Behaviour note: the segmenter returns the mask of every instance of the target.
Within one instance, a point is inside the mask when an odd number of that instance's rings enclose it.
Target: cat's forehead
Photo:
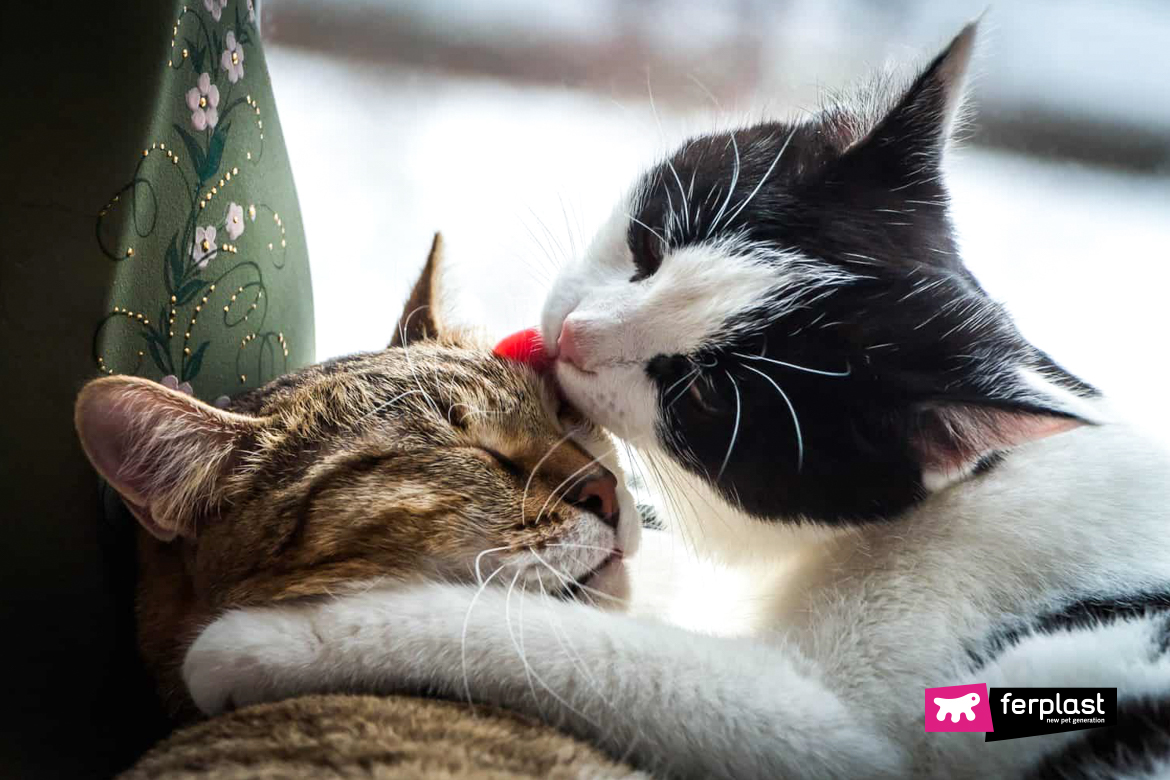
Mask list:
[[[346,423],[391,418],[410,423],[412,415],[390,414],[394,411],[449,411],[452,407],[487,408],[506,416],[542,409],[549,391],[530,371],[511,365],[483,350],[421,342],[406,349],[395,348],[337,359],[291,374],[238,401],[236,409],[264,417],[305,418],[326,418],[347,428]]]

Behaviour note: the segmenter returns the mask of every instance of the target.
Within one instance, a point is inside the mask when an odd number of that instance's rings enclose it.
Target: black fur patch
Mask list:
[[[959,259],[941,173],[946,85],[937,83],[945,52],[864,137],[835,111],[796,125],[770,123],[691,140],[646,176],[627,238],[634,257],[634,283],[653,276],[669,250],[723,236],[813,259],[827,271],[853,275],[853,281],[830,289],[784,290],[779,294],[798,300],[783,316],[747,315],[750,335],[691,355],[660,355],[647,363],[647,373],[658,388],[665,421],[658,438],[681,464],[712,483],[730,502],[763,519],[847,523],[892,519],[924,497],[923,453],[978,457],[941,410],[970,409],[975,416],[994,409],[1020,414],[1062,414],[1034,404],[1036,397],[1015,371],[1022,366],[1037,370],[1077,394],[1093,395],[1093,389],[1066,372],[1022,337],[1005,311],[987,296]],[[831,376],[769,362],[760,356],[823,372],[849,371],[848,376]]]
[[[1035,780],[1099,780],[1112,777],[1140,777],[1148,773],[1150,777],[1162,777],[1151,773],[1160,768],[1164,771],[1170,761],[1170,697],[1119,700],[1117,726],[1086,731],[1060,752],[1046,758],[1029,777]]]
[[[1072,602],[1056,610],[1038,615],[1032,621],[1014,623],[991,632],[978,646],[968,647],[967,653],[972,662],[972,669],[976,670],[993,660],[1006,649],[1018,644],[1027,637],[1106,625],[1115,621],[1154,615],[1163,615],[1167,617],[1162,639],[1158,646],[1151,648],[1152,652],[1163,653],[1170,647],[1170,605],[1170,587],[1165,590],[1105,597],[1091,597]]]

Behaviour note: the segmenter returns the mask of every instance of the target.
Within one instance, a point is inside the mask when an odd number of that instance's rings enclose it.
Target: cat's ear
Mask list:
[[[846,156],[866,165],[885,179],[904,179],[907,175],[938,165],[954,131],[963,103],[967,73],[974,49],[978,21],[967,25],[951,42],[919,75],[877,124],[847,150]]]
[[[181,392],[143,378],[114,376],[93,380],[82,389],[75,406],[75,424],[83,449],[94,467],[122,497],[126,505],[148,532],[166,542],[178,537],[194,538],[198,519],[215,509],[222,497],[222,481],[241,438],[259,429],[260,420],[217,409]]]
[[[1018,370],[998,379],[994,387],[982,393],[965,392],[954,401],[944,398],[917,406],[911,433],[911,442],[922,468],[924,485],[931,490],[939,489],[970,474],[988,455],[1089,425],[1103,423],[1101,415],[1086,399],[1029,370]]]
[[[412,290],[389,346],[396,347],[440,336],[445,332],[442,308],[443,241],[440,233],[436,233],[425,265]]]

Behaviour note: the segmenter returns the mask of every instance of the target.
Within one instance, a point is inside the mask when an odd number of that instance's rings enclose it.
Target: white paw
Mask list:
[[[322,648],[308,619],[292,610],[255,608],[237,610],[222,615],[204,629],[189,649],[183,664],[182,675],[193,701],[203,713],[210,715],[260,702],[276,700],[294,694],[296,681],[318,657]]]

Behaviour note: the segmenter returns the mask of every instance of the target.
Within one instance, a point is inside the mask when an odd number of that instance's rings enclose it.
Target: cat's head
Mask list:
[[[711,484],[729,502],[760,518],[848,522],[892,517],[936,488],[969,475],[988,454],[1077,426],[1091,414],[1083,398],[1093,392],[1024,340],[1004,310],[986,295],[958,257],[941,168],[953,134],[976,29],[970,25],[903,90],[876,90],[855,105],[841,101],[796,123],[771,122],[691,139],[642,177],[580,259],[560,275],[546,303],[541,327],[566,396],[592,418],[638,445],[657,448]]]
[[[438,243],[403,315],[395,342],[386,351],[337,359],[290,374],[219,409],[151,381],[129,377],[106,377],[87,384],[77,401],[76,422],[82,444],[92,463],[117,491],[144,528],[140,615],[148,621],[183,604],[208,615],[232,606],[328,594],[384,578],[430,578],[468,582],[490,579],[500,586],[559,594],[598,594],[599,605],[624,596],[625,574],[621,559],[637,547],[639,523],[634,504],[618,476],[609,438],[562,406],[546,380],[526,366],[504,360],[445,326],[435,301]],[[167,631],[149,627],[164,643],[184,627]]]

